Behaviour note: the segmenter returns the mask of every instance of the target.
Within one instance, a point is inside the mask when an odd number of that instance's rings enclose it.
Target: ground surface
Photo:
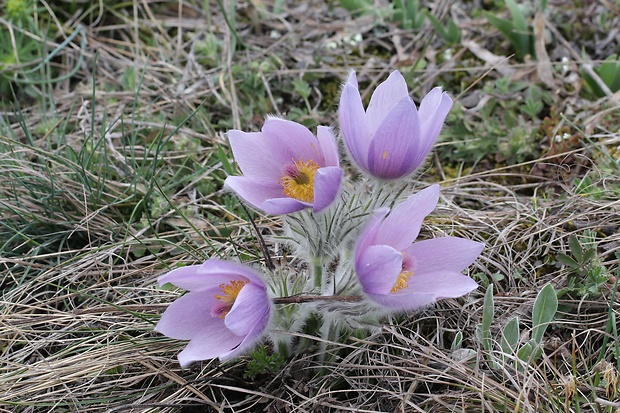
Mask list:
[[[620,103],[615,62],[603,67],[601,61],[619,52],[620,4],[611,0],[548,1],[545,12],[535,15],[540,4],[523,3],[525,29],[503,34],[495,17],[515,21],[502,1],[421,2],[446,27],[453,20],[457,35],[441,34],[428,18],[404,19],[382,2],[358,14],[341,7],[351,2],[214,1],[54,2],[8,0],[0,4],[0,302],[0,410],[9,412],[86,411],[135,412],[245,411],[298,412],[337,411],[374,412],[617,412],[620,408],[617,273],[620,244]],[[310,351],[257,374],[247,375],[248,357],[230,363],[204,362],[182,371],[175,357],[185,344],[152,332],[161,313],[180,293],[157,288],[156,277],[179,263],[194,264],[217,254],[258,263],[262,261],[247,214],[233,196],[222,191],[222,181],[232,170],[226,130],[259,131],[266,114],[277,114],[314,128],[319,124],[335,124],[339,89],[350,68],[356,70],[365,99],[394,68],[405,74],[415,101],[439,84],[455,98],[455,105],[420,181],[442,183],[443,202],[424,227],[426,235],[456,235],[486,243],[484,254],[468,271],[481,288],[461,300],[448,300],[423,311],[387,320],[383,330],[371,336],[332,346],[330,362],[320,364]],[[539,343],[542,353],[526,364],[507,345],[517,323],[516,344],[521,349],[531,337],[533,307],[539,291],[550,283],[559,299],[558,310]],[[277,220],[253,214],[264,235],[277,232]],[[273,259],[295,261],[271,244]]]

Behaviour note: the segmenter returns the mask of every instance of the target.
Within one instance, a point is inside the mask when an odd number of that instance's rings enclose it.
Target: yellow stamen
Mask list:
[[[232,280],[230,284],[221,284],[220,288],[222,291],[223,295],[216,294],[214,297],[219,300],[223,302],[228,303],[234,302],[243,286],[249,282],[243,281]]]
[[[384,160],[388,158],[389,154],[387,150],[383,152],[382,156]]]
[[[284,171],[284,175],[280,178],[279,182],[284,188],[284,193],[288,196],[297,200],[310,203],[314,202],[314,177],[319,167],[315,162],[311,160],[304,162],[300,159],[299,161],[294,161],[294,165],[288,165]]]
[[[399,275],[394,286],[393,287],[390,291],[391,293],[395,293],[402,290],[407,288],[408,286],[409,279],[413,276],[413,272],[411,271],[402,271]]]
[[[223,294],[215,294],[214,298],[225,304],[221,307],[218,306],[216,310],[217,314],[220,318],[224,318],[228,314],[238,295],[241,290],[248,282],[244,281],[233,280],[228,284],[220,284],[220,288]]]

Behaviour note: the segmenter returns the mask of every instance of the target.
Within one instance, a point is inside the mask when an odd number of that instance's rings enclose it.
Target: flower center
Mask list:
[[[393,287],[390,291],[391,293],[395,293],[402,290],[407,288],[410,279],[413,275],[413,271],[402,271],[399,275]]]
[[[402,252],[402,264],[401,271],[393,287],[390,291],[391,293],[395,293],[402,290],[407,288],[410,280],[413,275],[413,270],[414,266],[413,257]]]
[[[280,178],[279,182],[284,188],[284,193],[288,196],[297,200],[309,203],[314,202],[314,177],[319,167],[312,159],[304,163],[300,158],[299,161],[293,161],[293,163],[286,166],[284,170],[284,175]]]
[[[245,281],[233,280],[228,284],[221,284],[220,287],[222,294],[215,294],[214,298],[221,302],[217,304],[212,308],[211,315],[215,317],[225,318],[225,317],[230,311],[240,291],[249,282]]]

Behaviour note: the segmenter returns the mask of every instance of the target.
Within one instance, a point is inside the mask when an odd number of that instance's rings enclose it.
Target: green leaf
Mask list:
[[[461,35],[460,31],[454,20],[450,19],[448,23],[446,36],[445,40],[446,40],[452,43],[460,43]]]
[[[222,146],[218,144],[217,153],[217,157],[220,162],[222,165],[222,167],[227,174],[228,175],[235,175],[235,171],[233,166],[229,160]]]
[[[462,345],[463,335],[461,331],[458,331],[455,335],[455,336],[451,344],[451,350],[456,350],[461,349]]]
[[[569,238],[569,246],[571,251],[577,262],[582,263],[583,263],[583,249],[578,239],[575,235],[570,235]]]
[[[520,336],[519,321],[518,317],[514,317],[507,323],[503,330],[500,345],[503,352],[507,354],[514,354],[516,351]]]
[[[487,352],[491,352],[492,340],[490,330],[493,319],[494,313],[493,286],[493,284],[489,284],[486,290],[483,306],[483,313],[481,327],[481,339],[483,347]]]
[[[368,12],[372,10],[373,1],[369,0],[340,0],[340,5],[349,11],[354,14],[363,14]]]
[[[596,97],[600,98],[605,96],[605,93],[595,80],[584,70],[581,70],[581,74],[588,88]]]
[[[572,258],[567,255],[562,253],[558,253],[556,256],[556,260],[562,264],[563,264],[575,269],[580,267],[580,264]]]
[[[502,274],[498,272],[494,272],[496,273],[491,273],[490,276],[492,278],[493,282],[499,282],[503,280],[504,280],[505,276]]]
[[[479,280],[479,284],[483,286],[484,287],[488,287],[488,286],[490,282],[489,277],[485,274],[481,272],[477,272],[479,273],[475,273],[473,277],[474,277],[475,280],[476,278]]]
[[[439,19],[438,19],[427,10],[425,10],[425,14],[431,22],[431,23],[436,30],[440,37],[445,41],[449,43],[460,43],[460,31],[458,27],[452,19],[449,19],[447,26],[442,25]]]
[[[514,3],[510,4],[507,0],[507,5],[511,11],[511,14],[513,18],[513,22],[499,18],[489,12],[483,11],[483,14],[491,24],[497,28],[510,42],[514,48],[519,58],[523,59],[527,54],[534,53],[533,46],[533,37],[528,28],[523,16]],[[515,13],[510,7],[515,7]]]
[[[586,264],[590,262],[594,257],[596,253],[596,250],[592,248],[585,251],[585,254],[584,252],[582,263]]]
[[[439,19],[438,19],[433,15],[429,12],[428,11],[427,16],[433,26],[437,31],[443,39],[445,34],[446,36],[446,32],[445,29],[441,23]]]
[[[594,69],[603,81],[610,89],[614,93],[620,89],[620,62],[616,61],[618,56],[614,54],[605,59],[605,60],[598,69]]]
[[[531,355],[530,359],[531,361],[535,361],[542,355],[543,349],[542,345],[535,345],[533,349],[532,355]]]
[[[419,0],[395,0],[393,3],[393,12],[392,19],[395,21],[400,21],[401,27],[405,29],[419,29],[423,24],[427,14],[420,9]]]
[[[530,355],[531,355],[535,345],[537,345],[531,340],[527,342],[517,351],[517,357],[521,360],[525,362],[529,363],[530,359]]]
[[[523,15],[517,4],[512,0],[505,0],[506,5],[509,10],[511,15],[514,28],[521,31],[526,32],[528,29],[527,24]]]
[[[525,18],[518,6],[513,0],[506,0],[506,4],[510,11],[512,17],[514,29],[513,30],[515,40],[513,44],[522,58],[529,53],[534,54],[533,45],[532,41],[533,37],[525,19]]]
[[[302,79],[297,79],[293,81],[294,90],[304,99],[308,99],[311,94],[311,90],[310,86],[307,82]]]
[[[512,37],[514,28],[513,23],[505,19],[499,18],[487,11],[483,11],[483,14],[487,20],[503,34],[509,41]]]
[[[286,360],[282,355],[278,353],[268,354],[264,346],[262,346],[250,353],[252,360],[247,364],[245,373],[244,374],[244,378],[253,380],[259,375],[268,373],[270,374],[274,374],[281,369]]]
[[[537,343],[541,342],[545,331],[557,312],[558,302],[555,290],[551,284],[547,284],[539,293],[534,304],[532,315],[532,323],[533,327],[532,332],[532,339]]]
[[[517,358],[523,361],[528,364],[537,359],[542,353],[542,347],[538,344],[532,339],[531,339],[526,343],[518,350],[517,354]]]

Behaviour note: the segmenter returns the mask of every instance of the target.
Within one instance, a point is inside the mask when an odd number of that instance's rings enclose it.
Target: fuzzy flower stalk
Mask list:
[[[159,278],[160,286],[169,283],[189,291],[171,304],[163,314],[156,327],[157,331],[171,338],[191,341],[178,356],[179,362],[183,368],[194,361],[218,358],[223,361],[243,354],[256,344],[264,333],[269,321],[271,312],[271,302],[267,296],[266,285],[255,271],[245,265],[216,259],[211,259],[200,265],[194,265],[175,269]]]
[[[443,237],[414,242],[419,234],[424,218],[434,210],[439,198],[439,185],[433,185],[412,196],[392,209],[381,208],[376,211],[359,237],[355,251],[355,272],[365,294],[370,300],[389,311],[403,311],[416,309],[431,304],[439,299],[460,297],[477,288],[477,283],[469,277],[461,274],[462,270],[471,265],[480,254],[485,245],[470,240],[454,237]]]
[[[250,205],[268,214],[280,215],[292,213],[310,207],[315,214],[326,209],[335,199],[339,191],[343,173],[340,167],[337,146],[331,128],[319,125],[316,137],[304,126],[294,122],[273,117],[268,117],[260,132],[245,132],[234,130],[228,132],[229,141],[236,161],[244,176],[230,176],[225,181],[225,185]]]
[[[378,86],[372,95],[367,110],[364,109],[355,72],[351,72],[342,92],[339,109],[340,127],[350,156],[356,165],[365,173],[380,180],[391,180],[403,178],[414,172],[422,163],[429,153],[437,138],[447,115],[452,106],[452,99],[437,86],[424,97],[418,110],[409,95],[406,82],[400,72],[394,71],[385,81]]]

